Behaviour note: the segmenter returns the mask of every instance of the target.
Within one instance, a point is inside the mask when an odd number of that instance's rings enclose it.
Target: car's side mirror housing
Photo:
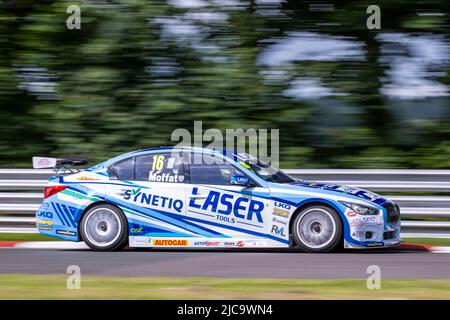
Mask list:
[[[249,178],[245,176],[239,175],[235,175],[233,176],[232,176],[230,181],[232,185],[236,185],[248,187],[252,185],[252,184]]]

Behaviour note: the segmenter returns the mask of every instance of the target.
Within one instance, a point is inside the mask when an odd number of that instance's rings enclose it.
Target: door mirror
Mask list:
[[[240,175],[235,175],[233,176],[232,176],[230,181],[232,185],[237,185],[249,187],[251,183],[248,177]]]

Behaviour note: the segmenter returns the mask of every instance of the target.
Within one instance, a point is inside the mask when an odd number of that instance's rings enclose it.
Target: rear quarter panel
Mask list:
[[[104,201],[105,189],[105,184],[108,180],[107,177],[91,173],[81,172],[76,174],[64,177],[56,177],[49,179],[49,185],[64,185],[68,187],[44,200],[36,213],[36,225],[39,232],[46,235],[72,241],[80,241],[79,234],[79,224],[82,215],[87,208],[97,202]]]

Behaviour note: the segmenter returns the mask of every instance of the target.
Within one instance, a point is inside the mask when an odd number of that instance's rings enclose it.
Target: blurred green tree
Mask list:
[[[437,37],[448,44],[449,15],[421,15],[431,10],[449,13],[449,1],[437,0],[421,3],[403,0],[382,1],[382,30],[366,30],[367,1],[349,1],[344,4],[304,3],[292,0],[282,2],[194,1],[81,1],[81,30],[67,30],[66,25],[68,3],[59,1],[4,1],[0,6],[0,115],[3,121],[0,131],[0,166],[28,166],[32,155],[88,155],[94,163],[126,151],[170,143],[171,132],[177,128],[192,129],[195,120],[203,120],[203,128],[280,128],[280,158],[282,167],[448,168],[450,129],[449,96],[409,100],[388,98],[383,91],[396,60],[385,54],[410,54],[402,52],[407,44],[397,47],[380,38],[380,34],[389,34]],[[450,85],[449,61],[434,79],[444,86]],[[332,46],[318,53],[307,46],[319,43]],[[298,50],[303,42],[307,52]],[[269,55],[270,48],[281,49]]]

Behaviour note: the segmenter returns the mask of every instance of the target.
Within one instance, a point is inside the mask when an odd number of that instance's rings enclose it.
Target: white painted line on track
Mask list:
[[[13,247],[15,248],[28,249],[63,249],[61,250],[68,249],[76,250],[79,249],[89,249],[89,247],[83,242],[77,242],[57,241],[38,241],[34,242],[28,242],[18,243]]]
[[[432,247],[431,251],[434,253],[450,253],[450,247],[448,246],[435,246],[437,247]]]

